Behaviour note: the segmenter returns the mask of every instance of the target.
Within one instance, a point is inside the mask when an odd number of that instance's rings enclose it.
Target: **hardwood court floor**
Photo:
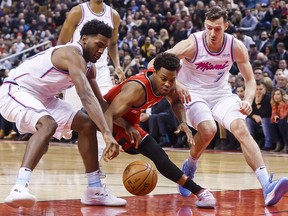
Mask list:
[[[202,209],[196,208],[194,203],[196,199],[193,195],[189,197],[181,197],[177,191],[176,184],[158,174],[158,180],[157,187],[148,196],[132,196],[125,189],[122,183],[122,173],[126,166],[134,160],[143,159],[152,164],[148,159],[140,155],[129,155],[123,152],[115,159],[107,163],[102,163],[102,169],[107,173],[107,178],[103,180],[115,195],[126,199],[128,203],[126,207],[105,207],[85,206],[80,203],[80,198],[86,187],[87,182],[80,156],[76,145],[57,143],[52,143],[47,154],[42,159],[34,171],[30,183],[30,192],[37,196],[38,200],[37,204],[31,209],[20,208],[14,209],[2,203],[15,182],[25,147],[25,142],[0,141],[0,216],[21,215],[44,216],[92,216],[96,215],[103,216],[125,215],[142,216],[180,216],[203,215],[207,216],[222,215],[244,216],[257,215],[288,215],[288,192],[276,206],[265,208],[262,191],[254,174],[246,163],[241,152],[225,152],[210,150],[206,150],[199,162],[198,170],[195,179],[198,184],[211,190],[217,199],[217,209]],[[288,154],[268,153],[263,154],[269,172],[275,172],[274,179],[284,176],[288,176]],[[167,148],[166,151],[170,158],[177,166],[181,167],[183,160],[187,158],[188,150],[171,149]]]

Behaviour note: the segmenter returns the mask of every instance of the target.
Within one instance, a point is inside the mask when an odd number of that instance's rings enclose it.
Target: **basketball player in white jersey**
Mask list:
[[[125,76],[120,65],[118,51],[118,47],[117,43],[118,39],[118,30],[120,23],[120,17],[117,11],[113,9],[109,6],[104,3],[103,4],[103,0],[90,0],[90,1],[83,3],[73,7],[69,13],[64,23],[59,36],[58,41],[58,45],[62,44],[66,44],[68,42],[74,42],[79,40],[80,36],[80,31],[82,27],[86,22],[90,20],[95,19],[102,21],[108,25],[113,29],[112,33],[112,37],[108,46],[105,50],[100,59],[96,63],[96,70],[97,74],[96,79],[103,95],[109,91],[113,85],[110,75],[110,71],[108,65],[108,53],[114,65],[116,73],[121,81],[125,80]],[[65,97],[68,102],[70,101],[70,96],[73,101],[74,106],[76,103],[72,94],[76,95],[69,89]],[[77,103],[79,105],[79,98]],[[82,107],[81,102],[80,105]]]
[[[104,3],[103,4],[103,0],[91,0],[73,7],[69,13],[64,23],[59,36],[58,41],[58,45],[62,44],[66,44],[68,42],[74,42],[79,40],[80,36],[80,31],[83,25],[88,21],[92,19],[96,19],[102,21],[107,24],[113,29],[112,33],[112,37],[108,46],[105,50],[100,59],[96,63],[96,80],[101,92],[103,96],[112,88],[113,84],[111,79],[110,72],[108,65],[108,53],[114,65],[116,74],[119,78],[120,83],[125,79],[125,75],[120,65],[118,51],[118,47],[117,43],[118,39],[118,30],[120,23],[120,17],[117,11],[113,9],[109,6]],[[83,107],[81,102],[76,92],[75,88],[71,88],[66,90],[64,94],[64,98],[67,102],[80,109]],[[99,156],[101,156],[104,146],[101,144],[103,140],[99,133],[97,135],[99,141]],[[64,134],[64,138],[70,138],[72,134],[68,133]],[[102,172],[103,176],[106,175]]]
[[[94,64],[100,57],[107,46],[112,35],[112,29],[103,22],[96,20],[91,20],[84,25],[81,31],[81,39],[77,42],[65,45],[53,47],[34,56],[24,62],[16,68],[10,71],[9,77],[5,79],[0,90],[0,112],[3,117],[12,122],[15,122],[20,133],[33,133],[28,142],[16,183],[5,200],[5,203],[13,207],[32,207],[36,201],[36,197],[29,193],[28,186],[31,174],[43,155],[48,149],[50,139],[53,137],[60,139],[65,130],[76,130],[79,134],[78,148],[83,160],[88,179],[88,186],[81,200],[82,204],[93,205],[100,205],[121,206],[126,204],[126,200],[115,197],[109,193],[101,183],[99,173],[98,155],[96,133],[97,128],[101,131],[107,147],[103,155],[105,159],[112,159],[118,155],[120,146],[113,137],[105,119],[99,101],[103,101],[103,98],[95,80],[95,68]],[[59,93],[74,85],[83,105],[87,111],[88,115],[62,100],[56,97]]]
[[[217,129],[214,119],[231,132],[236,137],[240,144],[247,163],[254,171],[262,187],[266,206],[275,205],[288,190],[288,178],[285,177],[273,182],[269,176],[266,168],[258,145],[251,136],[245,123],[245,119],[252,111],[251,105],[254,98],[256,88],[256,84],[251,65],[250,64],[247,50],[242,42],[223,32],[228,28],[227,16],[227,12],[217,5],[209,9],[206,14],[205,25],[205,30],[200,32],[195,33],[187,39],[180,42],[167,52],[173,53],[184,61],[178,75],[178,81],[186,86],[190,93],[191,98],[191,102],[186,105],[187,122],[198,131],[194,138],[196,144],[191,147],[189,158],[183,163],[182,170],[185,174],[193,178],[196,171],[198,160],[215,135]],[[242,102],[239,97],[231,92],[228,82],[229,70],[234,62],[237,63],[239,69],[245,80],[245,98]],[[190,191],[187,191],[185,188],[179,187],[179,192],[184,196],[190,195]]]

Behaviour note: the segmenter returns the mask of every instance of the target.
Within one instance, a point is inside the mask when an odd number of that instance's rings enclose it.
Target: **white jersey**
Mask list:
[[[104,11],[102,13],[98,14],[94,13],[90,7],[89,2],[86,2],[78,5],[82,8],[82,17],[75,30],[73,36],[71,40],[71,42],[79,41],[80,39],[80,32],[85,23],[92,20],[92,19],[96,19],[105,23],[113,29],[114,28],[113,19],[113,11],[111,7],[103,3],[104,7]],[[106,48],[100,58],[100,59],[97,60],[96,65],[96,71],[98,66],[99,67],[104,66],[108,64],[108,53],[107,48]]]
[[[182,65],[179,72],[178,76],[178,80],[189,88],[190,92],[195,93],[202,94],[213,94],[222,95],[226,93],[231,94],[231,89],[228,83],[229,71],[234,61],[233,56],[233,45],[234,41],[233,36],[224,33],[224,41],[221,50],[217,53],[213,53],[209,51],[207,45],[205,41],[205,31],[202,31],[192,34],[195,40],[196,46],[196,51],[193,59],[188,61],[187,59],[183,59]]]
[[[23,87],[28,90],[39,99],[43,98],[44,100],[48,98],[54,97],[63,91],[73,86],[74,85],[69,75],[68,71],[61,70],[55,67],[52,63],[51,59],[53,51],[61,47],[68,46],[73,46],[78,48],[83,55],[82,46],[78,43],[74,43],[72,44],[63,45],[52,47],[28,59],[21,64],[16,68],[11,70],[9,73],[9,80],[14,80],[19,86]],[[90,71],[93,63],[87,63],[87,76]]]

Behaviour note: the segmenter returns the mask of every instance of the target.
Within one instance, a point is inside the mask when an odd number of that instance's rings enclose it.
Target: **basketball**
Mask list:
[[[157,183],[158,177],[156,171],[152,166],[152,165],[144,161],[140,160],[131,163],[126,167],[123,173],[123,183],[127,191],[134,195],[141,196],[143,196],[151,192],[155,187]]]

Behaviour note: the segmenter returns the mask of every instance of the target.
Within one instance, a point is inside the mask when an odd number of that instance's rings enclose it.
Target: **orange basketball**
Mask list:
[[[131,163],[126,167],[123,173],[123,183],[128,192],[132,193],[131,194],[139,196],[148,194],[149,193],[154,189],[157,183],[158,177],[155,169],[148,163],[144,161],[140,160]]]

